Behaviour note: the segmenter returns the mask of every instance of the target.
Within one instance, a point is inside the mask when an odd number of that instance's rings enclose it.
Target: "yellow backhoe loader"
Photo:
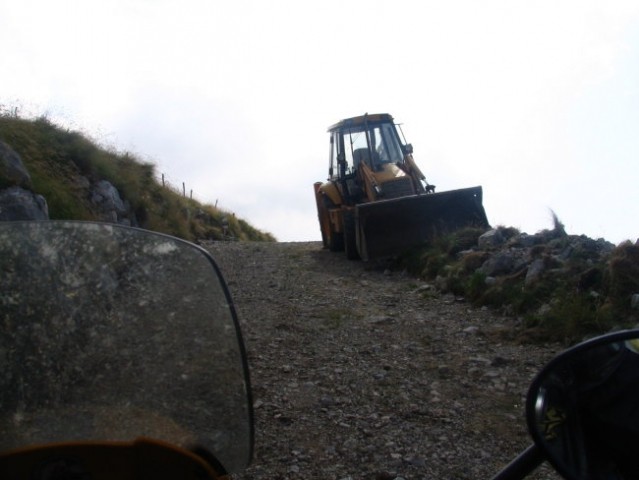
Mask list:
[[[343,120],[328,128],[330,139],[329,175],[328,181],[314,183],[315,195],[322,238],[325,248],[335,251],[345,250],[347,258],[367,260],[394,256],[402,251],[427,242],[440,235],[467,226],[489,227],[482,201],[482,190],[481,186],[435,193],[435,186],[428,183],[412,157],[412,146],[403,140],[391,114],[367,114]]]

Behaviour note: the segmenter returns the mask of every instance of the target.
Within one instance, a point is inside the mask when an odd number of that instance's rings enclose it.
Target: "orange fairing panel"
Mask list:
[[[219,479],[224,478],[200,457],[189,451],[166,443],[150,439],[141,438],[131,442],[86,442],[53,444],[20,449],[0,454],[0,478],[9,480],[63,478],[71,478],[99,480],[135,480],[140,479],[171,480],[177,479],[190,480]]]

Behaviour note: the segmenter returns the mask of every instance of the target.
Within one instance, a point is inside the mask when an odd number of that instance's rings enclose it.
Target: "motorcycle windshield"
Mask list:
[[[250,461],[253,442],[253,419],[246,359],[236,314],[225,283],[215,263],[203,249],[178,239],[142,230],[103,224],[64,221],[0,223],[0,451],[55,442],[102,441],[128,441],[141,437],[161,440],[188,449],[204,449],[215,456],[229,473],[243,469]]]

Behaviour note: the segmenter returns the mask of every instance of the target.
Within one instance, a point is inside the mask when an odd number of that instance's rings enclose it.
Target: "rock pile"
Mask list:
[[[584,235],[578,236],[570,236],[561,230],[545,230],[533,235],[515,232],[511,229],[500,228],[490,230],[478,238],[478,250],[492,253],[477,271],[485,275],[487,283],[493,283],[496,277],[514,275],[525,275],[525,285],[529,286],[540,280],[546,274],[567,272],[575,261],[583,262],[585,266],[593,266],[599,263],[614,250],[615,245],[603,239],[593,240]]]
[[[513,315],[518,315],[529,324],[552,324],[573,316],[580,325],[574,332],[579,336],[587,331],[634,325],[639,319],[639,243],[626,242],[617,246],[603,239],[592,239],[584,235],[568,235],[556,219],[555,228],[530,235],[512,228],[500,227],[484,232],[476,232],[473,241],[468,242],[468,232],[459,232],[457,241],[444,253],[445,261],[441,261],[442,253],[432,249],[421,255],[426,272],[439,290],[462,296],[477,304],[496,306]],[[434,263],[438,268],[427,268]],[[560,335],[570,335],[565,330]]]

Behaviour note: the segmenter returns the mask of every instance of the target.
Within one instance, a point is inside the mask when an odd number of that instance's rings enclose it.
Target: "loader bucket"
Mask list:
[[[485,227],[489,226],[482,202],[482,187],[474,187],[430,194],[417,195],[356,205],[357,243],[358,252],[363,260],[394,256],[404,250],[417,246],[446,233],[468,226]]]

